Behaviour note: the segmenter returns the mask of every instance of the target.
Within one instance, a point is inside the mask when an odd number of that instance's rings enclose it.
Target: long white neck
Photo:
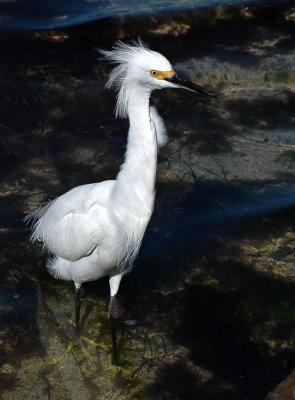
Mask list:
[[[124,162],[116,179],[116,184],[114,192],[114,198],[122,212],[125,214],[123,209],[128,210],[129,215],[142,218],[149,218],[153,210],[155,185],[157,158],[157,143],[156,132],[154,126],[151,122],[149,100],[151,91],[137,86],[135,86],[129,89],[127,110],[130,124],[128,138],[127,149]]]

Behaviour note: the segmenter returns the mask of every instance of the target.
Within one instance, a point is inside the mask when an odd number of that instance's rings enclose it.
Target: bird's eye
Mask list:
[[[153,77],[157,77],[159,74],[158,75],[158,71],[154,70],[151,70],[150,72]]]

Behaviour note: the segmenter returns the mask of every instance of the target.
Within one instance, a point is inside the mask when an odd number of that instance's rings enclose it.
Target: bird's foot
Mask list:
[[[88,359],[93,362],[95,361],[93,357],[90,353],[87,348],[87,344],[89,343],[89,340],[85,337],[81,335],[79,330],[74,324],[73,329],[64,331],[65,337],[66,335],[67,345],[65,350],[60,356],[56,357],[49,362],[51,365],[55,365],[61,363],[65,358],[68,354],[73,353],[77,351],[79,352],[79,351],[84,355],[86,359]]]
[[[69,340],[67,346],[65,350],[62,354],[57,357],[56,357],[49,361],[49,364],[54,366],[62,362],[65,358],[67,354],[71,353],[74,347],[74,342],[70,341]]]
[[[88,359],[92,362],[96,361],[94,359],[85,346],[81,340],[79,342],[73,341],[69,341],[65,350],[62,354],[57,357],[53,359],[49,362],[51,365],[56,365],[62,362],[68,354],[73,353],[77,350],[82,352],[86,359]]]
[[[104,352],[105,352],[109,351],[109,347],[106,345],[102,343],[99,343],[94,340],[87,338],[89,337],[81,336],[81,341],[86,343],[89,347],[93,347]]]

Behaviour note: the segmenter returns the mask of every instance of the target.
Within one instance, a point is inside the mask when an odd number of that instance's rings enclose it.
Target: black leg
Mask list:
[[[80,310],[81,306],[80,291],[80,287],[76,287],[75,290],[75,327],[77,335],[79,336],[80,330]]]
[[[112,364],[115,365],[119,365],[119,359],[117,347],[117,329],[118,327],[119,309],[117,300],[115,296],[111,296],[110,298],[109,307],[109,317],[110,325],[112,340]]]

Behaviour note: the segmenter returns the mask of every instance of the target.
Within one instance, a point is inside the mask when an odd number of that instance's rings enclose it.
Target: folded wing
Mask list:
[[[32,240],[42,241],[47,250],[59,257],[72,261],[76,261],[92,253],[94,249],[98,246],[102,232],[102,225],[107,220],[108,210],[104,205],[95,200],[99,188],[93,185],[86,185],[73,189],[73,190],[58,198],[48,205],[39,210],[33,217],[35,220],[32,236]],[[106,185],[101,185],[100,189],[106,190]],[[106,193],[102,193],[102,198],[107,197]]]

